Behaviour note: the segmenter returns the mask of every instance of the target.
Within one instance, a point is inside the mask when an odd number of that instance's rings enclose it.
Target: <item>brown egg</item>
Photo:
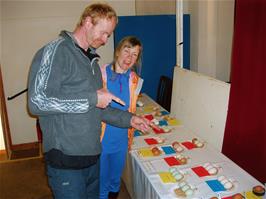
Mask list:
[[[179,160],[181,164],[186,164],[187,163],[187,159],[186,158],[182,158]]]
[[[218,199],[218,197],[212,197],[209,199]]]
[[[176,141],[172,143],[173,148],[175,148],[179,147],[179,142]]]
[[[193,138],[192,141],[192,142],[194,145],[197,140],[198,142],[198,139],[197,138]]]
[[[243,195],[239,193],[238,193],[234,195],[233,194],[232,199],[244,199]]]
[[[153,147],[152,150],[151,150],[154,156],[158,156],[162,153],[161,152],[157,147]]]
[[[265,194],[265,188],[259,185],[255,186],[254,186],[252,190],[255,195],[260,196],[264,196]]]
[[[174,191],[177,196],[180,197],[186,197],[185,191],[184,193],[181,188],[176,188]]]

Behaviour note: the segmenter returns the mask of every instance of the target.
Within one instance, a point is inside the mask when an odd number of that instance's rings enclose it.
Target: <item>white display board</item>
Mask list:
[[[227,115],[230,86],[229,84],[207,76],[178,67],[175,67],[174,72],[173,86],[172,97],[171,110],[171,114],[180,119],[187,128],[210,144],[221,152],[223,143],[225,124]]]

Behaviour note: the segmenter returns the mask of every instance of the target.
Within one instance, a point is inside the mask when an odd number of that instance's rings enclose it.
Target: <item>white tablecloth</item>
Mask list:
[[[156,145],[157,147],[170,146],[174,141],[178,141],[179,143],[191,141],[193,138],[197,138],[204,143],[204,148],[195,148],[190,150],[185,147],[181,155],[188,158],[187,164],[175,166],[184,176],[183,180],[190,185],[194,190],[194,194],[190,198],[206,199],[215,196],[221,198],[229,197],[237,193],[244,195],[251,190],[254,185],[263,185],[213,147],[196,136],[185,127],[181,125],[172,127],[171,133],[155,134],[152,132],[146,135],[135,137],[131,152],[128,154],[126,167],[124,172],[123,179],[132,198],[133,199],[163,199],[178,198],[174,191],[174,189],[178,188],[178,182],[172,183],[163,183],[159,174],[162,172],[169,172],[170,167],[163,158],[174,156],[178,154],[163,154],[159,156],[143,157],[139,152],[144,148],[148,149],[155,146],[155,145],[148,145],[144,140],[147,138],[154,138],[159,137],[165,139],[164,143]],[[224,176],[233,183],[234,187],[230,190],[220,191],[215,191],[206,183],[210,181],[215,180],[220,176]],[[191,169],[209,163],[218,168],[218,174],[200,177]],[[150,114],[147,110],[151,110],[150,108],[145,110],[145,106],[150,106],[159,107],[156,103],[144,94],[140,99],[144,104],[144,107],[138,108],[136,113],[141,115]]]

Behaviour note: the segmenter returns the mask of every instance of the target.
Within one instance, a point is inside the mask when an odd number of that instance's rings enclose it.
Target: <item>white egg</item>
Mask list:
[[[189,188],[190,190],[190,186],[188,185],[186,185],[181,188],[183,192],[186,192]]]
[[[194,191],[191,189],[187,189],[189,190],[185,191],[186,196],[190,196],[193,195]]]
[[[174,176],[177,181],[178,181],[183,178],[183,175],[182,174],[178,174]]]
[[[179,147],[176,148],[177,153],[178,152],[182,152],[183,150],[183,148],[179,146]]]
[[[163,143],[163,139],[161,138],[157,138],[157,142],[159,143]]]
[[[210,166],[207,166],[206,169],[207,171],[214,168],[211,164]]]
[[[137,101],[138,106],[142,107],[144,105],[143,102],[139,101]]]
[[[172,173],[173,176],[178,175],[181,173],[177,170]]]
[[[172,173],[178,169],[175,167],[170,167],[169,170],[170,173]]]
[[[177,159],[181,159],[183,156],[179,154],[175,156]]]
[[[196,145],[200,142],[197,140],[195,140],[194,143]]]
[[[211,165],[210,163],[206,163],[202,166],[205,168]]]
[[[225,185],[227,182],[230,182],[226,179],[223,179],[221,182],[220,180],[221,184]]]
[[[220,181],[224,180],[225,178],[225,176],[219,176],[218,179]]]
[[[209,174],[214,175],[217,173],[217,169],[215,168],[210,169],[208,170]]]
[[[203,147],[203,143],[200,142],[195,145],[198,147]]]
[[[230,190],[233,186],[233,184],[232,183],[228,181],[228,182],[225,183],[224,186],[225,189]]]
[[[185,182],[181,182],[180,184],[179,182],[179,187],[182,187],[188,184]]]

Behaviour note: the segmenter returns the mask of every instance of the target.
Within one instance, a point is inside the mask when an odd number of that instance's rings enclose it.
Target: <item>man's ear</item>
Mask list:
[[[90,16],[87,16],[84,21],[84,24],[88,27],[89,27],[93,26],[92,19]]]

